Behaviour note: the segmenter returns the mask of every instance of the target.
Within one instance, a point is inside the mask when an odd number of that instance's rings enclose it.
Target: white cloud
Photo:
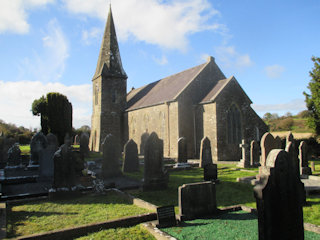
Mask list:
[[[9,82],[0,81],[0,119],[1,119],[8,123],[13,123],[18,126],[31,127],[35,127],[39,128],[40,124],[40,118],[32,115],[31,110],[31,106],[33,101],[50,92],[58,92],[66,95],[73,106],[73,126],[77,128],[81,127],[83,125],[90,125],[92,102],[92,90],[91,84],[87,84],[74,86],[66,86],[60,83],[42,83],[38,81],[31,81]]]
[[[96,40],[100,38],[102,34],[102,29],[96,28],[98,27],[94,27],[89,30],[86,30],[82,31],[82,38],[83,42],[87,45],[90,45],[94,39],[95,40]]]
[[[220,46],[215,49],[217,60],[220,61],[225,68],[231,68],[242,69],[248,67],[250,67],[253,63],[248,54],[241,54],[237,52],[234,46]]]
[[[5,32],[9,32],[21,34],[24,34],[28,32],[30,27],[27,21],[28,16],[27,11],[35,8],[42,7],[50,3],[54,2],[54,0],[2,0],[0,10],[0,34]]]
[[[23,60],[20,67],[20,76],[23,76],[24,80],[25,78],[32,79],[44,81],[54,81],[59,79],[62,75],[64,71],[65,67],[66,61],[69,55],[69,51],[68,42],[57,20],[53,19],[48,23],[47,27],[46,32],[42,39],[43,46],[41,51],[35,52],[31,58],[28,57]]]
[[[301,111],[306,110],[306,104],[304,100],[302,99],[295,99],[289,102],[276,104],[261,104],[263,105],[256,104],[252,104],[252,108],[261,115],[262,113],[262,115],[267,112],[276,113],[283,115],[284,113],[291,112],[296,113]]]
[[[188,45],[188,41],[187,36],[194,33],[206,30],[212,30],[218,32],[225,32],[224,25],[212,22],[212,17],[220,13],[212,7],[208,0],[179,0],[173,1],[145,0],[118,0],[112,2],[113,14],[116,24],[118,36],[120,40],[126,40],[132,37],[134,40],[143,41],[152,44],[171,49],[185,50]],[[99,18],[105,20],[108,12],[108,2],[104,0],[92,0],[88,1],[78,0],[63,0],[67,9],[71,12],[78,14],[83,14]]]
[[[168,64],[168,60],[167,60],[166,56],[162,55],[163,56],[159,58],[154,56],[152,58],[156,63],[160,65],[164,65]]]
[[[285,70],[285,68],[283,66],[279,65],[275,64],[277,65],[273,65],[265,67],[265,72],[269,78],[274,78],[272,79],[279,78],[281,75]]]

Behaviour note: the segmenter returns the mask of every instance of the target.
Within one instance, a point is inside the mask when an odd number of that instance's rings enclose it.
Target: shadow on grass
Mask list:
[[[249,213],[228,213],[217,217],[213,217],[216,219],[220,219],[233,220],[250,220],[257,219],[257,216],[253,215],[255,214]]]

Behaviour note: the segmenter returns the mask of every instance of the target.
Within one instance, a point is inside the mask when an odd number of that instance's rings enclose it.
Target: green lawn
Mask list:
[[[30,145],[19,145],[20,150],[22,155],[26,155],[30,154]]]
[[[143,209],[130,204],[124,199],[113,193],[108,193],[107,195],[99,196],[86,196],[72,200],[46,201],[40,201],[19,205],[13,205],[8,215],[8,220],[7,231],[8,237],[15,237],[23,235],[27,235],[44,232],[92,223],[105,221],[129,216],[133,216],[150,212],[149,210]]]
[[[9,213],[9,224],[8,230],[9,236],[18,236],[70,227],[72,226],[104,221],[148,212],[147,210],[141,209],[131,205],[121,198],[115,195],[92,197],[89,196],[74,200],[48,202],[50,201],[35,202],[22,205],[17,205],[12,207],[12,213]],[[258,172],[257,168],[241,171],[234,165],[226,165],[218,164],[218,176],[220,183],[216,184],[217,203],[218,207],[222,207],[240,204],[255,208],[256,206],[253,194],[253,187],[248,184],[240,183],[236,182],[236,178],[247,176],[255,176]],[[186,183],[203,181],[203,169],[199,168],[189,170],[170,172],[168,189],[161,191],[156,191],[144,192],[137,190],[127,191],[133,195],[158,206],[174,204],[176,212],[178,214],[178,187]],[[135,239],[152,239],[150,235],[140,229],[140,225],[132,228],[125,228],[102,231],[86,237],[83,239],[120,239],[116,235],[123,236],[130,236],[130,239],[134,239],[130,234],[138,237]],[[320,225],[320,198],[313,197],[307,198],[308,206],[303,207],[304,215],[304,221],[313,224]],[[141,168],[139,172],[136,173],[124,174],[136,179],[143,179],[143,169]]]

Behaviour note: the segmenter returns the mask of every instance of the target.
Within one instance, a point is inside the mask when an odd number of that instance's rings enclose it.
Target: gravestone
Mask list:
[[[108,134],[105,138],[102,144],[103,155],[102,170],[101,174],[104,179],[120,176],[122,175],[120,169],[119,161],[120,155],[119,156],[120,151],[120,147],[117,142],[115,137],[111,134]]]
[[[204,180],[207,181],[215,181],[213,182],[217,181],[218,177],[217,179],[217,164],[209,164],[203,167],[204,171],[203,169],[204,173]]]
[[[276,136],[275,139],[275,144],[274,149],[282,149],[282,141],[280,137],[278,136]]]
[[[161,190],[167,188],[169,174],[164,170],[163,161],[163,140],[159,139],[156,133],[152,132],[146,141],[145,145],[144,154],[144,172],[143,189],[144,191],[153,190]]]
[[[238,167],[245,168],[249,168],[250,166],[250,152],[249,147],[250,147],[248,143],[247,145],[244,139],[243,139],[241,144],[239,144],[239,146],[242,150],[242,158],[238,164]]]
[[[73,146],[74,145],[79,145],[80,143],[80,139],[79,135],[75,135],[74,140]]]
[[[48,180],[52,181],[54,176],[54,161],[53,157],[55,153],[58,149],[58,141],[57,137],[54,134],[50,133],[46,136],[47,140],[47,144],[46,148],[39,152],[39,177],[40,181]]]
[[[291,131],[290,131],[288,135],[286,137],[286,145],[288,145],[288,143],[294,141],[294,137]]]
[[[250,165],[253,166],[258,166],[260,161],[260,152],[259,143],[258,145],[257,141],[253,140],[252,142],[251,140],[250,149]]]
[[[140,154],[144,155],[144,151],[146,142],[149,136],[150,136],[148,132],[146,132],[142,134],[141,137],[140,150]]]
[[[303,141],[302,140],[299,146],[299,158],[300,174],[303,175],[301,174],[307,175],[311,175],[312,173],[311,169],[308,165],[308,148],[307,144]]]
[[[157,210],[157,215],[158,223],[156,226],[156,227],[161,228],[172,227],[177,225],[177,221],[176,220],[174,207],[173,205],[169,205],[169,206],[158,207]]]
[[[207,217],[211,216],[215,214],[217,210],[216,198],[216,194],[215,183],[211,182],[201,182],[195,183],[185,184],[179,187],[178,191],[179,205],[179,217],[180,221],[190,220],[198,218]]]
[[[54,165],[54,174],[53,187],[57,189],[62,188],[69,188],[75,185],[76,183],[76,179],[74,163],[75,162],[72,156],[72,147],[66,144],[64,144],[60,146],[60,147],[55,153],[53,157]]]
[[[15,143],[10,149],[9,147],[8,153],[8,157],[7,166],[19,166],[21,163],[21,151],[18,143]]]
[[[187,142],[185,138],[183,137],[182,137],[178,139],[178,163],[186,163],[187,161]]]
[[[89,156],[89,137],[87,133],[83,132],[82,134],[81,132],[80,139],[80,151],[82,158]]]
[[[260,165],[261,165],[259,168],[259,175],[264,174],[264,171],[268,169],[265,168],[266,164],[266,160],[268,156],[269,152],[275,148],[275,141],[273,135],[268,132],[262,136],[260,146],[261,144],[261,152]]]
[[[304,239],[303,214],[302,208],[301,193],[299,190],[301,183],[300,179],[296,177],[293,162],[289,157],[290,156],[286,151],[279,149],[275,149],[270,152],[265,165],[269,168],[269,173],[263,176],[261,184],[254,187],[254,195],[256,199],[258,214],[259,239],[269,240],[280,239]]]
[[[139,171],[139,164],[138,151],[137,144],[134,142],[135,141],[131,139],[125,144],[124,149],[124,159],[122,169],[123,172],[132,172]]]
[[[295,145],[295,141],[289,141],[287,145],[286,146],[285,151],[289,153],[289,157],[292,162],[293,162],[293,166],[295,170],[297,176],[299,177],[300,175],[299,161],[297,149]]]
[[[211,143],[208,137],[204,137],[201,141],[200,154],[200,165],[199,167],[203,168],[205,166],[213,163],[212,160],[211,147]]]
[[[0,162],[1,165],[0,168],[3,168],[7,166],[8,156],[8,151],[15,143],[16,142],[14,138],[6,138],[5,136],[1,136],[3,137],[0,137],[0,142],[2,142],[2,154],[1,153],[1,149],[0,150],[0,154],[1,154],[0,158],[1,161]],[[2,138],[2,141],[1,140]]]
[[[71,146],[72,140],[69,133],[66,133],[65,137],[64,138],[64,144],[69,145],[67,146]]]
[[[47,147],[48,142],[46,137],[42,132],[38,132],[33,136],[31,140],[30,147],[31,157],[29,165],[31,166],[34,165],[39,165],[40,159],[40,155],[41,155],[43,150]]]

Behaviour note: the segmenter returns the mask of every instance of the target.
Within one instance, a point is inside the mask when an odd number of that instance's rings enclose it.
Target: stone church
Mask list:
[[[132,139],[137,143],[140,153],[143,154],[145,140],[152,132],[156,132],[163,141],[164,149],[164,157],[177,158],[177,141],[181,136],[187,139],[188,158],[194,158],[199,157],[201,139],[206,135],[211,141],[212,156],[214,161],[241,160],[241,150],[239,146],[243,138],[246,142],[259,139],[269,129],[251,107],[251,101],[239,84],[234,76],[227,78],[216,64],[213,57],[209,57],[205,63],[167,77],[131,91],[127,93],[127,76],[122,65],[112,13],[110,8],[100,50],[96,71],[92,79],[93,89],[93,108],[89,148],[94,151],[102,151],[101,146],[104,139],[108,134],[114,135],[119,143],[123,146],[128,139]]]

